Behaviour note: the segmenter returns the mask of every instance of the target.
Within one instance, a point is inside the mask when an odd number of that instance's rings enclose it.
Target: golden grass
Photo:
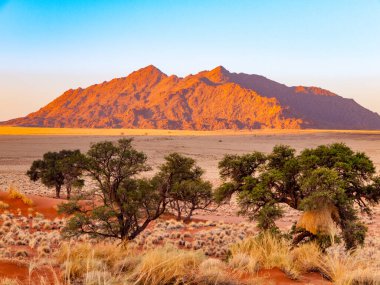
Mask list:
[[[266,232],[245,240],[230,247],[230,257],[228,262],[214,258],[208,258],[200,251],[178,249],[177,247],[167,245],[146,251],[140,251],[134,245],[117,246],[113,243],[94,243],[79,242],[75,244],[66,243],[62,245],[60,250],[56,257],[58,263],[62,265],[63,276],[66,284],[75,284],[79,282],[85,285],[114,285],[118,284],[131,285],[148,285],[185,284],[189,285],[252,284],[268,284],[256,276],[259,269],[268,269],[279,268],[291,278],[297,279],[303,274],[314,271],[320,272],[336,284],[341,285],[368,284],[380,284],[380,276],[376,275],[375,269],[370,267],[363,254],[359,257],[359,253],[347,253],[343,251],[330,251],[323,254],[317,244],[312,242],[293,248],[288,240],[273,235]]]
[[[315,271],[319,271],[320,261],[322,258],[322,252],[319,246],[314,242],[310,242],[300,245],[299,247],[295,248],[291,251],[292,258],[295,266],[299,272],[304,273]]]
[[[51,263],[50,264],[51,260],[37,260],[35,259],[29,263],[28,270],[29,275],[28,277],[29,281],[29,285],[35,285],[33,284],[43,285],[47,284],[54,285],[61,285],[60,279],[56,271]],[[41,272],[41,268],[43,268],[43,274],[39,273],[37,275],[34,271],[38,268]],[[50,278],[47,278],[46,274],[49,274]],[[34,273],[33,275],[31,274]]]
[[[178,248],[166,246],[164,247],[152,250],[145,253],[139,265],[135,268],[130,277],[134,284],[149,285],[181,284],[191,283],[197,269],[205,258],[205,256],[199,251],[192,251],[178,250]]]
[[[120,261],[128,259],[133,255],[133,250],[127,247],[125,248],[118,247],[112,244],[100,243],[95,246],[93,244],[84,242],[73,245],[69,243],[66,243],[62,245],[57,255],[57,260],[62,266],[64,270],[63,274],[65,279],[68,283],[72,280],[85,277],[88,272],[97,272],[108,271],[116,267],[120,264]]]
[[[23,194],[18,191],[15,187],[11,185],[9,188],[8,193],[8,197],[12,199],[19,199],[26,205],[31,206],[33,205],[33,201],[29,198]]]
[[[234,273],[239,275],[241,276],[247,273],[252,274],[256,273],[259,270],[260,266],[260,262],[259,258],[256,257],[258,256],[250,255],[246,254],[242,252],[238,253],[236,253],[232,255],[232,256],[229,260],[229,266],[233,269]]]
[[[94,244],[82,242],[74,245],[67,243],[62,246],[57,256],[57,262],[62,264],[62,270],[65,284],[75,284],[78,282],[85,285],[97,285],[101,284],[106,285],[132,284],[137,285],[153,285],[182,284],[193,285],[246,284],[236,281],[239,276],[232,273],[227,263],[215,258],[207,258],[201,251],[185,250],[181,250],[173,246],[167,246],[159,247],[143,252],[139,251],[134,248],[128,249],[111,244]],[[247,284],[259,284],[259,280],[256,276],[252,276]]]
[[[230,249],[232,260],[240,255],[246,255],[253,259],[252,264],[254,265],[248,265],[246,261],[242,263],[243,269],[252,271],[254,268],[259,269],[263,268],[266,269],[278,268],[285,272],[288,276],[295,279],[299,277],[300,273],[299,269],[295,265],[292,255],[290,242],[284,239],[276,237],[269,232],[265,232],[255,237],[247,239],[237,244],[233,245]]]
[[[380,284],[380,273],[375,271],[376,269],[368,267],[366,262],[360,259],[358,255],[360,253],[348,252],[342,253],[335,251],[325,255],[320,259],[318,261],[319,267],[323,273],[337,285],[351,285],[362,284],[371,285]]]
[[[232,276],[228,269],[226,263],[218,259],[214,258],[210,258],[205,260],[200,264],[197,275],[195,279],[194,284],[226,284],[230,285],[239,284],[243,284],[237,280],[234,273]],[[253,280],[248,284],[257,284]]]
[[[276,267],[282,270],[290,277],[295,279],[308,272],[320,272],[335,284],[340,285],[353,285],[362,284],[371,285],[380,284],[380,273],[377,272],[376,267],[369,264],[369,260],[365,258],[361,251],[351,252],[347,252],[343,250],[333,250],[323,253],[317,244],[313,242],[303,244],[298,247],[294,248],[285,240],[274,236],[269,233],[265,233],[256,237],[247,239],[231,247],[231,256],[229,264],[235,272],[251,273],[256,271],[260,268],[270,269]]]
[[[362,130],[323,130],[307,129],[303,130],[291,129],[271,129],[249,130],[227,130],[205,131],[181,130],[148,129],[100,129],[78,128],[49,128],[27,127],[20,127],[0,126],[0,135],[90,135],[113,136],[127,135],[130,136],[144,136],[142,135],[159,136],[165,135],[172,136],[203,136],[226,135],[264,135],[299,134],[322,133],[342,133],[371,134],[380,134],[380,131]]]

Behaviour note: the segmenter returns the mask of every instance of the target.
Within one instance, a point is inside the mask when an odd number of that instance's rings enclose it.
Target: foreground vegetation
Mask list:
[[[167,284],[265,284],[264,279],[258,277],[257,272],[262,269],[281,268],[291,279],[297,279],[303,274],[310,272],[319,272],[336,284],[376,284],[380,281],[379,276],[368,270],[368,265],[361,261],[354,255],[339,254],[335,252],[322,253],[317,244],[309,243],[296,248],[292,247],[289,241],[266,232],[233,245],[230,250],[230,256],[225,260],[206,257],[201,251],[190,251],[182,250],[169,246],[165,246],[150,250],[142,254],[131,245],[126,246],[126,249],[122,251],[117,247],[108,244],[98,244],[95,248],[90,244],[81,244],[73,247],[66,243],[62,248],[58,258],[64,269],[64,275],[67,281],[80,278],[88,284],[99,284],[97,280],[103,280],[102,284],[150,284],[154,285]]]
[[[54,273],[48,282],[44,276],[35,275],[29,284],[83,284],[87,285],[96,284],[110,285],[123,284],[147,284],[154,285],[177,284],[203,284],[207,285],[236,284],[268,284],[269,280],[259,274],[262,269],[280,268],[290,279],[301,280],[303,275],[312,272],[318,272],[334,284],[342,285],[357,284],[380,284],[380,274],[368,265],[368,261],[361,259],[360,252],[352,253],[342,253],[335,248],[324,254],[316,243],[309,243],[296,247],[292,247],[289,241],[266,231],[256,236],[248,238],[231,246],[228,258],[220,259],[206,256],[201,250],[184,250],[171,245],[159,246],[142,252],[134,242],[121,247],[111,243],[101,242],[68,242],[62,244],[53,260],[49,260],[47,270],[55,272],[54,267],[60,266],[61,275]],[[0,282],[0,284],[19,284],[9,279]],[[38,264],[32,264],[29,270],[33,271]]]
[[[27,174],[34,181],[40,181],[48,187],[54,188],[57,196],[61,196],[61,189],[65,188],[68,201],[58,206],[63,218],[51,222],[38,213],[30,212],[27,218],[4,202],[0,203],[1,220],[0,256],[35,261],[31,263],[30,272],[39,264],[49,268],[52,276],[47,281],[30,273],[29,283],[42,284],[228,284],[267,284],[260,275],[261,270],[280,269],[288,278],[297,280],[307,273],[315,272],[336,284],[378,284],[380,280],[376,273],[380,267],[378,260],[370,265],[361,248],[365,241],[367,229],[358,214],[372,215],[372,208],[380,200],[380,179],[372,162],[364,153],[356,153],[342,143],[303,150],[298,156],[293,148],[277,145],[270,154],[255,152],[244,155],[226,155],[219,165],[220,173],[223,183],[213,190],[211,183],[203,179],[203,171],[193,159],[176,153],[168,154],[156,173],[148,178],[141,174],[151,170],[145,154],[134,149],[131,140],[122,139],[116,142],[102,142],[92,145],[87,153],[66,150],[46,153],[43,158],[34,162]],[[257,229],[250,224],[234,225],[207,222],[189,222],[196,211],[214,211],[233,197],[237,197],[240,213],[257,222]],[[301,219],[293,219],[294,224],[290,232],[281,232],[275,221],[284,214],[284,205],[301,212]],[[33,206],[33,200],[11,188],[7,197],[24,203],[26,208]],[[85,191],[82,187],[91,180],[94,187]],[[22,250],[17,246],[29,246],[32,250]],[[10,280],[2,280],[0,284],[12,284]]]

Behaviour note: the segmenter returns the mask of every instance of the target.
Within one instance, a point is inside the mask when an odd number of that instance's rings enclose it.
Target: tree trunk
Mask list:
[[[55,189],[56,191],[56,198],[60,198],[60,197],[61,186],[60,185],[56,185]]]
[[[68,185],[66,186],[67,196],[68,201],[71,197],[71,185]]]
[[[177,199],[175,203],[176,204],[177,216],[177,220],[180,221],[181,221],[182,217],[181,206],[180,208],[179,202]]]
[[[190,222],[191,218],[193,214],[194,209],[192,207],[189,211],[188,215],[184,218],[184,221],[185,223]]]

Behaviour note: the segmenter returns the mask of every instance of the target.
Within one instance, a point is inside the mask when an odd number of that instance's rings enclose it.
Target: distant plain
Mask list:
[[[305,148],[311,148],[323,144],[328,144],[336,142],[343,142],[355,150],[365,152],[374,162],[378,171],[380,171],[380,131],[312,130],[266,130],[244,131],[185,131],[130,129],[69,129],[0,127],[0,188],[6,188],[10,183],[14,183],[22,188],[30,186],[24,174],[33,160],[40,158],[46,151],[57,151],[63,149],[79,149],[85,152],[93,142],[108,140],[116,140],[123,137],[134,137],[134,144],[137,149],[144,152],[148,155],[148,161],[153,168],[163,161],[164,156],[172,152],[178,152],[193,157],[206,172],[205,177],[217,185],[219,179],[217,166],[219,161],[225,154],[234,153],[240,154],[255,151],[269,152],[277,144],[289,145],[299,151]]]

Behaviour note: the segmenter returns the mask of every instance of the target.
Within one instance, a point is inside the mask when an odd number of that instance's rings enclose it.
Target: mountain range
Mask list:
[[[361,106],[353,100],[344,98],[327,90],[316,87],[295,86],[289,87],[258,75],[230,72],[221,66],[182,78],[174,75],[168,76],[153,65],[151,65],[133,72],[127,76],[85,88],[70,89],[41,109],[24,117],[0,123],[1,125],[34,127],[115,128],[181,129],[202,130],[237,129],[257,129],[266,128],[289,129],[309,128],[320,129],[380,129],[380,116]]]

